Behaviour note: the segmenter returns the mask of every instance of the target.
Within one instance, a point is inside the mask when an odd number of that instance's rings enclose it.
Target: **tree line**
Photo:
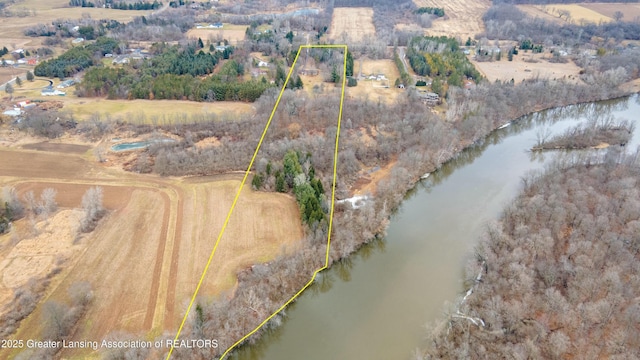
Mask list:
[[[443,8],[431,7],[421,7],[414,11],[414,13],[419,14],[430,14],[434,15],[438,17],[443,17],[445,16],[445,12]]]
[[[87,71],[82,82],[76,86],[76,95],[84,97],[106,96],[111,99],[165,99],[203,101],[243,101],[252,102],[259,98],[266,89],[273,86],[266,81],[253,80],[241,82],[235,79],[230,79],[224,75],[216,75],[205,78],[194,77],[190,75],[161,74],[156,76],[144,75],[131,68],[100,68],[96,67]]]
[[[144,1],[128,2],[124,1],[116,2],[107,0],[105,1],[98,1],[97,7],[106,6],[113,9],[126,10],[153,10],[161,8],[163,3],[156,0],[152,2]],[[69,6],[76,7],[89,7],[91,8],[96,7],[96,2],[85,0],[69,0]]]

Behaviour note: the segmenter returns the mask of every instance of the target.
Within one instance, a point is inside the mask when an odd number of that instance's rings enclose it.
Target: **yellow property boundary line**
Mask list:
[[[324,270],[328,267],[335,199],[336,175],[337,171],[338,149],[346,81],[346,53],[348,49],[346,45],[304,45],[299,47],[298,51],[280,92],[273,109],[263,131],[260,139],[245,173],[215,244],[195,290],[183,319],[165,360],[169,360],[174,350],[174,344],[178,340],[184,326],[210,266],[214,255],[227,226],[238,199],[247,179],[272,120],[297,62],[302,49],[317,48],[332,48],[344,50],[344,61],[343,66],[341,94],[339,112],[334,152],[333,175],[330,212],[325,263],[323,266],[315,271],[311,279],[305,286],[254,329],[227,349],[220,358],[222,360],[234,349],[266,324],[270,320],[280,312],[308,288],[314,281],[318,273]]]

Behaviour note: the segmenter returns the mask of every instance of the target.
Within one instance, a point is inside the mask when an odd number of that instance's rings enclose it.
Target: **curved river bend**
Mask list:
[[[410,359],[414,349],[423,345],[427,334],[424,325],[442,317],[446,302],[452,302],[465,290],[462,281],[464,264],[488,222],[496,220],[502,208],[516,196],[520,188],[520,179],[529,171],[541,168],[558,154],[550,152],[534,154],[527,151],[535,144],[538,135],[549,130],[554,134],[589,118],[611,115],[637,122],[640,111],[640,98],[636,95],[625,99],[573,106],[545,111],[521,118],[508,127],[495,131],[482,143],[464,151],[461,155],[415,187],[392,218],[386,237],[362,248],[352,257],[323,272],[316,283],[286,310],[287,318],[283,325],[263,337],[256,345],[243,347],[229,358],[247,360],[268,359],[272,360],[383,359]],[[640,124],[627,148],[635,150],[640,142]]]

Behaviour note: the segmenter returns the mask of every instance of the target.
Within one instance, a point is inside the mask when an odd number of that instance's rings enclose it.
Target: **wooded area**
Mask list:
[[[571,354],[584,358],[640,357],[640,304],[637,291],[640,285],[640,154],[622,155],[614,149],[603,155],[574,155],[557,162],[545,171],[524,178],[522,194],[505,209],[499,223],[490,226],[476,251],[477,257],[468,264],[467,279],[472,291],[435,329],[433,341],[420,359],[440,358],[455,359],[482,358],[563,358]]]
[[[114,52],[118,46],[118,42],[111,38],[105,37],[101,37],[95,42],[89,45],[73,47],[58,57],[41,62],[35,67],[34,72],[35,76],[56,77],[62,79],[73,75],[98,63],[104,54]]]
[[[457,39],[443,37],[416,37],[412,39],[407,47],[407,56],[412,67],[417,75],[428,76],[453,86],[461,87],[464,79],[469,78],[478,81],[483,77],[468,60],[460,48]],[[447,91],[443,91],[440,95],[442,96]]]
[[[264,79],[258,80],[241,81],[240,77],[244,71],[242,66],[233,60],[227,61],[218,74],[202,78],[198,76],[211,74],[216,64],[232,52],[232,47],[225,51],[205,52],[197,49],[194,43],[182,48],[174,46],[169,47],[161,45],[156,47],[160,53],[151,59],[138,61],[132,66],[126,64],[121,67],[94,67],[87,71],[81,83],[77,85],[76,95],[84,97],[106,96],[111,99],[168,99],[202,101],[219,101],[228,100],[253,102],[260,97],[263,91],[272,85]]]

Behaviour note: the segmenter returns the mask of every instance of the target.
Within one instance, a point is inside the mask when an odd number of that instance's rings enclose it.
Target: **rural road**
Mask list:
[[[9,81],[0,85],[0,90],[4,91],[7,84],[12,84],[13,86],[15,83],[15,78],[14,78]],[[24,74],[18,75],[23,82],[23,84],[27,84],[29,83],[26,79],[26,73]],[[53,86],[53,81],[48,79],[40,78],[36,78],[34,79],[40,80],[44,80],[49,82],[49,86]],[[18,90],[28,90],[30,89],[24,88],[18,88]],[[15,90],[15,86],[14,85],[14,90]]]
[[[408,65],[406,61],[405,47],[398,47],[398,54],[403,64],[404,68],[407,73],[411,75],[414,84],[415,84],[416,80],[416,76],[411,74],[411,72]]]

